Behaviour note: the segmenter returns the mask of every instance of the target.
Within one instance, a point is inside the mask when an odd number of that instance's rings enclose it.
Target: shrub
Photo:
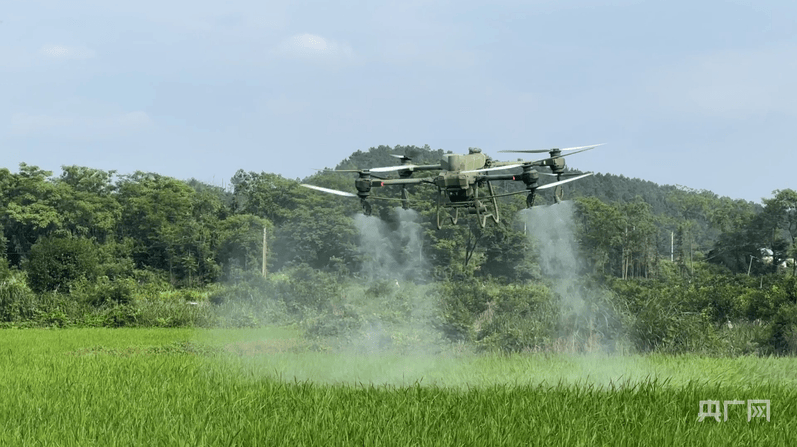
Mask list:
[[[290,268],[283,274],[272,278],[270,284],[273,288],[275,298],[284,302],[289,312],[301,318],[306,314],[307,310],[318,312],[328,309],[332,299],[341,295],[342,289],[335,276],[329,273],[314,269],[307,265],[302,265]]]
[[[68,291],[73,283],[79,279],[94,280],[97,276],[99,264],[98,249],[92,241],[83,238],[63,237],[42,237],[31,248],[29,257],[25,263],[25,269],[28,273],[28,278],[31,289],[38,293],[61,290]]]
[[[242,275],[241,280],[231,284],[226,284],[214,290],[209,294],[208,299],[212,304],[219,305],[229,302],[236,303],[247,303],[251,304],[260,302],[264,299],[273,299],[272,288],[272,279],[263,278],[261,274],[254,274],[246,273]]]
[[[102,308],[100,312],[104,326],[109,327],[115,327],[138,326],[141,315],[141,309],[136,306],[129,304],[123,304],[119,305],[113,305]]]
[[[167,327],[209,327],[214,325],[215,321],[215,317],[211,308],[206,304],[192,304],[182,301],[143,301],[138,303],[137,325],[144,326]]]
[[[107,277],[103,276],[94,281],[82,280],[76,283],[70,295],[76,301],[85,303],[93,306],[98,307],[108,304],[130,304],[133,300],[135,285],[134,280],[127,278],[117,279],[111,280]]]
[[[713,309],[703,301],[696,299],[696,288],[689,284],[678,284],[674,286],[655,280],[614,280],[612,286],[626,307],[630,315],[629,336],[637,351],[646,352],[657,351],[661,352],[680,353],[689,351],[702,352],[715,352],[720,349],[721,343],[716,332]]]
[[[529,283],[522,285],[510,284],[504,285],[492,280],[471,280],[461,283],[444,283],[441,287],[441,321],[440,328],[451,341],[476,341],[481,348],[514,352],[529,348],[538,347],[553,336],[558,319],[558,313],[553,303],[553,296],[548,288],[542,285]]]
[[[302,321],[302,325],[306,336],[312,337],[336,337],[350,334],[361,327],[363,319],[351,305],[345,305],[338,306],[332,311],[313,316]]]
[[[0,280],[0,322],[19,322],[33,319],[37,314],[38,299],[26,282],[26,276],[25,272],[11,271]]]

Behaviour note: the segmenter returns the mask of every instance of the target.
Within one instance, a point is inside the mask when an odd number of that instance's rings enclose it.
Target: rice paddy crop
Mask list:
[[[292,329],[275,328],[267,331],[243,330],[211,331],[155,329],[0,330],[0,445],[87,446],[356,445],[793,445],[797,440],[797,360],[790,358],[710,358],[694,356],[571,356],[548,354],[502,355],[354,353],[318,350],[296,336]],[[769,398],[772,417],[747,419],[747,405],[730,405],[727,422],[709,417],[698,423],[700,400],[739,401]]]

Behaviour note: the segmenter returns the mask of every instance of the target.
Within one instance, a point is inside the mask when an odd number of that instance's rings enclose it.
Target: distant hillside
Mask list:
[[[423,147],[411,146],[403,146],[397,145],[392,148],[389,146],[381,145],[377,147],[372,147],[366,152],[358,150],[338,164],[336,169],[363,169],[380,166],[391,166],[400,164],[398,160],[391,155],[403,155],[411,157],[414,164],[433,164],[438,163],[445,152],[441,149],[433,150],[427,144]]]

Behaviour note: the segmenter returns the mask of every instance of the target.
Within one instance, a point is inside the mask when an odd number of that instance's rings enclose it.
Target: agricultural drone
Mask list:
[[[392,155],[400,160],[401,164],[396,166],[348,170],[337,170],[333,172],[354,172],[358,174],[354,185],[357,192],[353,193],[306,184],[301,186],[336,195],[360,199],[364,214],[370,215],[372,210],[369,199],[388,200],[400,200],[405,209],[409,208],[407,185],[427,184],[437,186],[437,229],[442,228],[442,224],[448,219],[453,225],[457,223],[460,209],[476,215],[480,226],[484,227],[489,217],[498,224],[500,217],[496,198],[518,194],[527,194],[526,203],[529,208],[534,206],[536,191],[554,188],[554,198],[557,204],[563,199],[562,185],[588,176],[593,173],[565,173],[565,157],[589,150],[602,145],[598,145],[538,150],[506,150],[498,152],[521,153],[548,153],[550,157],[532,161],[499,162],[484,154],[477,148],[470,148],[468,154],[444,154],[439,164],[429,165],[415,165],[407,155]],[[496,194],[493,185],[494,181],[522,181],[526,186],[525,190]],[[370,196],[372,188],[391,186],[401,185],[401,198],[394,198]],[[556,176],[556,182],[542,185],[537,184],[541,175]],[[436,176],[413,178],[413,173],[422,171],[440,171]],[[380,173],[396,172],[399,178],[383,178]],[[551,173],[537,172],[536,167],[550,167]],[[515,173],[498,173],[498,171],[519,170]]]

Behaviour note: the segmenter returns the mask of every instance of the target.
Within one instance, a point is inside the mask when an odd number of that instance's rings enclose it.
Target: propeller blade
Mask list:
[[[569,177],[573,176],[582,175],[582,173],[569,173],[555,174],[551,173],[539,172],[540,175],[544,175],[556,177],[558,176]]]
[[[371,175],[376,178],[382,179],[386,179],[387,177],[372,174],[368,169],[359,169],[361,170],[353,169],[342,169],[338,170],[326,169],[315,169],[316,171],[323,172],[335,172],[350,173],[367,174]]]
[[[389,172],[410,169],[412,169],[418,166],[409,164],[407,165],[396,166],[390,167],[383,167],[371,168],[370,171],[373,172]]]
[[[587,147],[586,149],[582,149],[577,151],[559,155],[555,157],[550,157],[536,160],[532,161],[520,161],[516,162],[520,165],[533,166],[545,166],[539,163],[545,163],[546,161],[569,156],[593,149],[593,147]],[[510,162],[498,162],[501,163],[512,163]]]
[[[354,194],[337,190],[306,184],[299,184],[301,186],[327,193],[338,195],[346,197],[355,197],[353,198],[359,197],[355,194]]]
[[[494,167],[490,168],[477,169],[477,170],[462,171],[462,173],[486,172],[491,171],[510,169],[522,166],[522,164],[510,164],[510,165]]]
[[[406,170],[413,170],[417,171],[428,170],[438,170],[442,168],[439,164],[435,165],[421,165],[408,164],[404,165],[387,167],[382,167],[372,168],[368,171],[373,172],[388,172]]]
[[[497,152],[508,153],[543,153],[552,151],[557,148],[551,148],[553,149],[535,150],[502,150]],[[607,143],[601,143],[599,144],[576,147],[558,149],[563,152],[566,151],[573,151],[583,149],[590,149],[601,146]]]
[[[539,190],[547,189],[558,186],[562,184],[566,183],[586,177],[591,175],[594,174],[590,172],[579,176],[555,182],[537,187],[536,189]]]
[[[397,158],[401,160],[411,160],[411,157],[405,156],[407,155],[390,154],[393,157]]]

